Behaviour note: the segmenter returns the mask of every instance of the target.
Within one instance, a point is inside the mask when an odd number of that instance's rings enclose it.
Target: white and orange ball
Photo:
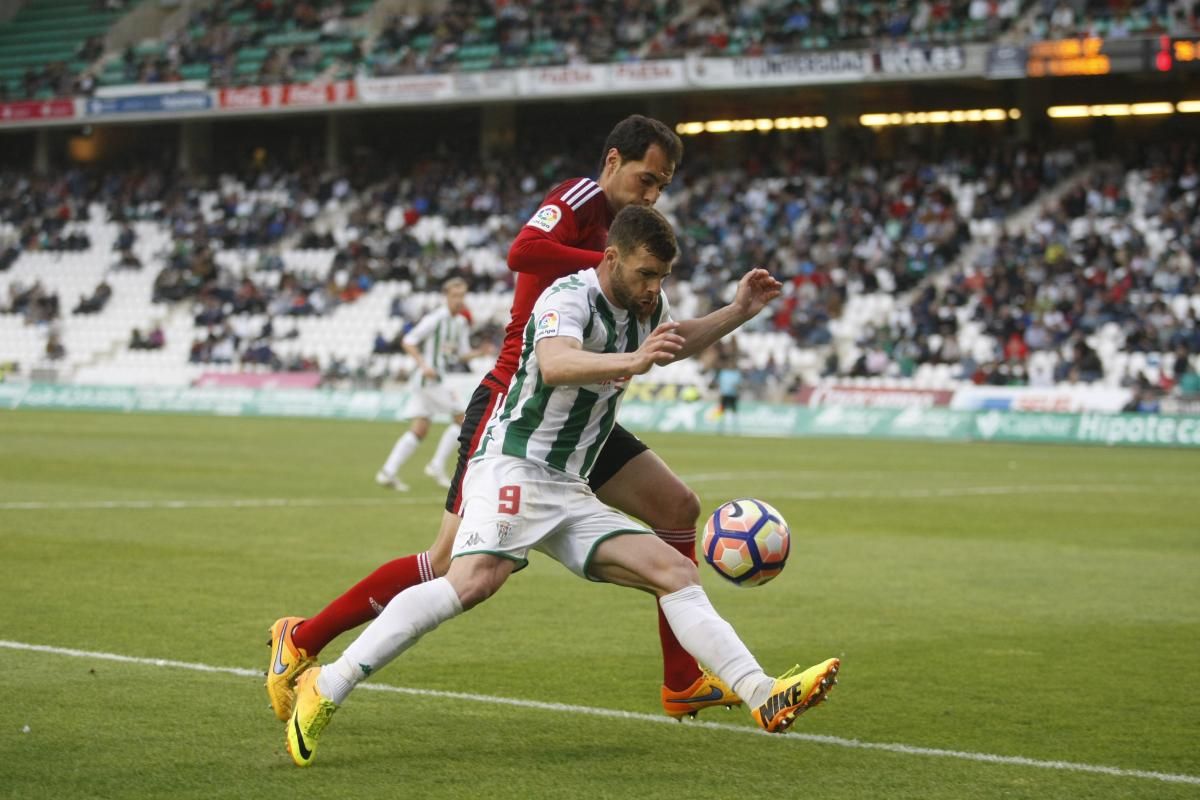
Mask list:
[[[740,586],[759,586],[768,582],[778,575],[785,565],[790,551],[790,532],[787,523],[777,510],[763,501],[751,498],[741,498],[724,503],[710,515],[705,526],[702,544],[705,561],[721,576]]]

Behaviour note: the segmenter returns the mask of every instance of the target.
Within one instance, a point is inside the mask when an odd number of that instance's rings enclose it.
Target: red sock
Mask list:
[[[663,655],[663,666],[664,684],[667,688],[677,691],[681,691],[691,686],[701,674],[700,667],[694,658],[678,642],[661,609],[656,602],[661,646]],[[696,563],[695,547],[696,533],[695,529],[683,529],[675,530],[655,529],[656,534],[675,549]]]
[[[407,588],[435,578],[426,552],[393,560],[381,566],[333,601],[318,614],[306,620],[295,629],[292,640],[310,656],[315,656],[331,641],[339,635],[369,621],[379,614],[392,598]]]

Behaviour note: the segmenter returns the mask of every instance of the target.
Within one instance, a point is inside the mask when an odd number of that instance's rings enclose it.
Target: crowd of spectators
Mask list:
[[[879,40],[926,42],[979,40],[998,35],[1020,13],[1022,0],[905,0],[860,4],[837,0],[762,0],[752,3],[715,0],[689,7],[678,0],[599,0],[589,3],[537,0],[498,3],[487,0],[452,0],[443,8],[394,16],[376,33],[359,16],[371,3],[336,0],[222,0],[197,6],[177,31],[130,46],[97,65],[105,50],[100,36],[83,41],[73,62],[58,61],[29,68],[21,83],[21,97],[89,95],[101,84],[177,82],[196,78],[214,86],[265,85],[310,81],[322,77],[348,78],[359,69],[378,76],[534,66],[635,61],[698,53],[710,55],[763,55],[862,45]],[[362,44],[374,34],[373,47],[365,54]]]
[[[96,84],[93,65],[104,53],[104,33],[98,32],[85,36],[66,28],[61,33],[61,43],[64,48],[74,48],[69,61],[59,56],[43,62],[35,56],[14,65],[18,70],[23,68],[23,72],[14,77],[0,78],[0,101],[31,99],[44,99],[91,94]],[[108,0],[93,5],[92,13],[107,15],[107,22],[100,25],[101,30],[117,19],[127,9],[124,0]],[[25,40],[18,33],[9,40],[15,49],[31,41],[44,43],[44,39]],[[94,24],[89,30],[98,30]]]
[[[831,324],[853,296],[881,292],[904,298],[888,325],[863,331],[856,358],[827,364],[830,375],[912,375],[923,364],[952,364],[957,377],[983,383],[1100,379],[1105,367],[1095,335],[1110,322],[1118,328],[1122,351],[1171,354],[1162,375],[1179,383],[1200,346],[1196,312],[1172,300],[1200,293],[1195,264],[1200,255],[1198,147],[1183,142],[1119,170],[1099,166],[1090,179],[1041,212],[1028,230],[1003,232],[966,267],[933,281],[959,255],[976,220],[1003,220],[1078,167],[1077,154],[1028,146],[959,148],[934,160],[913,153],[832,159],[782,138],[761,137],[739,150],[737,161],[695,146],[659,206],[674,221],[682,248],[672,282],[687,282],[696,314],[723,302],[730,282],[751,266],[764,265],[785,282],[785,295],[756,329],[786,332],[802,347],[831,344]],[[171,246],[156,261],[155,300],[190,304],[197,332],[189,357],[195,363],[254,363],[277,369],[309,368],[313,358],[277,356],[280,320],[327,313],[374,290],[380,281],[407,281],[403,295],[436,289],[447,276],[463,276],[475,292],[506,291],[513,278],[502,266],[507,246],[555,178],[592,170],[567,158],[510,160],[503,167],[431,157],[406,170],[384,170],[372,184],[337,172],[272,168],[201,184],[153,169],[92,175],[71,172],[39,180],[17,175],[0,190],[0,220],[14,226],[20,248],[45,248],[93,202],[103,203],[121,224],[113,249],[131,255],[136,236],[130,220],[155,220],[172,232]],[[42,288],[10,286],[9,308],[38,323],[58,317],[58,298]],[[290,269],[279,248],[317,247],[333,251],[320,269]],[[317,219],[330,202],[350,210],[335,238]],[[1058,354],[1049,376],[1029,375],[1037,351]],[[73,313],[94,313],[105,306],[103,282]],[[961,336],[966,326],[995,344],[988,358]],[[221,251],[257,251],[257,261],[232,269]],[[418,233],[429,218],[459,233],[431,238]],[[398,352],[397,339],[379,334],[372,350],[383,357]],[[490,252],[499,269],[483,269],[467,255],[473,250]],[[398,296],[391,312],[408,324],[418,315]]]
[[[1155,379],[1135,371],[1124,379],[1144,399],[1184,383],[1191,387],[1189,360],[1200,353],[1200,322],[1190,298],[1200,293],[1200,172],[1200,146],[1183,140],[1164,150],[1141,154],[1127,166],[1103,166],[1052,207],[1043,208],[1027,230],[1005,232],[965,268],[955,272],[941,290],[930,284],[882,330],[868,331],[862,345],[863,355],[852,374],[910,374],[920,363],[951,364],[957,377],[983,384],[1047,384],[1059,381],[1092,383],[1105,377],[1101,348],[1114,352],[1146,354],[1161,361]],[[984,357],[961,341],[966,323],[987,338],[989,352]],[[1036,353],[1054,354],[1037,374],[1031,356]]]
[[[199,78],[214,86],[263,85],[311,81],[331,67],[344,78],[362,58],[359,40],[368,33],[364,27],[351,25],[352,14],[362,11],[363,3],[349,4],[336,0],[221,0],[195,8],[183,28],[159,41],[128,46],[106,71],[110,82],[157,83]]]
[[[91,243],[86,234],[71,227],[70,223],[87,219],[89,199],[94,195],[83,187],[83,177],[81,172],[64,173],[48,178],[39,178],[24,172],[0,172],[0,222],[11,226],[13,231],[6,239],[4,260],[10,264],[23,252],[30,250],[65,251],[89,250]]]
[[[27,325],[38,325],[48,323],[58,319],[60,315],[60,302],[58,293],[47,289],[40,281],[35,279],[30,285],[15,281],[8,286],[8,303],[0,312],[21,315]]]
[[[1154,35],[1188,36],[1200,32],[1200,21],[1193,0],[1143,0],[1139,2],[1112,3],[1107,0],[1038,0],[1038,7],[1027,33],[1033,39],[1062,39],[1074,37],[1090,37],[1114,39]]]
[[[61,60],[55,60],[28,67],[19,77],[19,86],[13,88],[7,80],[0,79],[0,102],[37,98],[67,97],[90,94],[94,86],[94,80],[86,73],[77,72],[68,62]]]
[[[885,159],[797,157],[797,150],[769,146],[754,153],[733,169],[715,169],[703,160],[684,164],[678,186],[662,203],[676,218],[683,253],[675,273],[691,280],[692,288],[708,297],[701,309],[719,304],[727,283],[753,265],[764,265],[785,282],[785,294],[769,324],[776,330],[789,332],[801,345],[816,346],[831,342],[830,324],[851,294],[903,293],[951,262],[969,237],[968,220],[1002,218],[1032,201],[1038,192],[1058,181],[1071,167],[1073,156],[1021,147],[987,148],[952,152],[935,161],[912,154]]]
[[[394,17],[384,28],[366,62],[372,73],[380,75],[484,69],[530,65],[618,62],[681,56],[691,53],[719,56],[755,56],[864,45],[885,39],[919,43],[976,41],[995,37],[1022,14],[1022,0],[895,0],[879,3],[849,3],[844,0],[761,0],[753,3],[713,0],[686,8],[679,0],[607,0],[586,4],[536,0],[499,4],[482,0],[452,0],[447,10]]]
[[[276,345],[280,342],[296,338],[298,334],[294,327],[284,331],[276,329],[276,319],[268,317],[260,323],[253,317],[245,315],[234,315],[218,323],[208,324],[200,335],[194,338],[189,351],[188,361],[194,364],[222,364],[261,365],[273,371],[310,372],[320,370],[320,365],[314,357],[297,353],[286,357],[278,356]]]
[[[1002,217],[1023,206],[1072,168],[1072,158],[1022,147],[956,153],[934,164],[913,155],[899,158],[827,160],[814,153],[805,158],[779,142],[754,149],[737,166],[718,169],[702,151],[686,161],[661,208],[673,218],[680,233],[681,256],[674,273],[700,296],[700,310],[719,303],[729,281],[752,265],[765,265],[786,280],[786,296],[766,327],[789,332],[801,345],[818,346],[831,342],[829,326],[851,293],[904,292],[952,261],[967,237],[967,220]],[[299,245],[335,248],[330,270],[316,275],[288,271],[275,251],[263,249],[253,275],[237,278],[217,265],[212,249],[180,236],[155,289],[161,300],[194,299],[198,326],[217,326],[209,345],[251,337],[220,334],[219,326],[242,313],[281,316],[319,315],[356,299],[380,281],[406,281],[412,292],[432,291],[451,274],[467,278],[473,292],[503,291],[512,284],[508,272],[479,269],[449,237],[420,240],[413,232],[425,217],[467,230],[466,248],[488,251],[499,265],[522,220],[530,215],[554,177],[592,170],[566,159],[509,161],[503,167],[428,158],[409,171],[395,172],[356,193],[357,204],[338,240],[309,225],[298,236]],[[398,353],[394,340],[381,339],[373,347],[378,354]],[[407,318],[408,311],[398,299],[392,313]],[[219,359],[229,348],[215,347]],[[274,271],[279,279],[263,280]]]
[[[523,221],[532,215],[545,192],[564,176],[594,173],[594,163],[561,156],[532,153],[513,157],[501,163],[445,157],[428,157],[405,169],[380,169],[376,181],[356,192],[357,204],[349,215],[338,245],[327,232],[309,229],[299,237],[302,246],[336,247],[331,273],[341,275],[338,291],[364,291],[378,281],[405,281],[414,292],[437,291],[446,277],[464,277],[472,292],[506,291],[513,278],[503,267],[507,249]],[[424,220],[437,220],[442,227],[459,231],[463,236],[440,235],[417,236]],[[472,261],[471,252],[486,252],[486,265]]]
[[[897,0],[881,3],[850,3],[843,0],[768,0],[756,3],[742,3],[731,0],[709,0],[696,15],[669,28],[662,47],[669,51],[701,52],[710,55],[767,55],[836,47],[861,46],[880,41],[897,40],[912,43],[945,43],[993,39],[1022,14],[1022,0]]]
[[[228,316],[246,313],[319,314],[369,288],[369,281],[336,288],[330,276],[295,275],[284,270],[277,246],[286,237],[298,237],[327,204],[348,201],[352,192],[347,174],[302,168],[290,170],[262,166],[238,176],[222,176],[212,181],[184,177],[168,169],[146,167],[98,173],[74,169],[41,177],[20,173],[5,173],[0,181],[0,223],[10,227],[0,251],[0,264],[6,270],[23,252],[66,250],[84,252],[93,246],[81,223],[89,221],[93,203],[104,208],[104,220],[120,225],[112,249],[118,254],[109,269],[142,269],[134,247],[137,237],[132,221],[156,221],[172,233],[171,243],[153,283],[155,301],[195,303],[197,324],[218,330]],[[59,297],[38,283],[28,286],[12,283],[5,312],[22,314],[29,324],[44,324],[59,317]],[[217,265],[217,250],[263,248],[263,258],[257,269],[274,270],[280,277],[277,287],[260,286]],[[72,313],[89,314],[101,312],[113,294],[110,285],[103,280],[89,297],[82,297]],[[192,355],[198,360],[220,360],[224,349],[221,335],[204,337],[209,346]],[[248,353],[258,363],[276,363],[260,349]],[[142,341],[154,343],[153,330]]]
[[[193,9],[186,23],[173,33],[131,46],[105,60],[103,38],[93,35],[80,45],[72,62],[59,60],[29,67],[13,97],[7,82],[0,81],[0,100],[91,94],[98,84],[159,83],[197,79],[218,87],[309,82],[322,77],[349,78],[357,71],[384,76],[550,65],[635,61],[698,54],[714,56],[762,56],[866,45],[887,41],[921,44],[996,40],[1021,20],[1019,35],[1039,40],[1093,35],[1108,38],[1164,34],[1183,36],[1200,32],[1200,19],[1193,0],[1150,0],[1117,4],[1104,0],[893,0],[855,4],[842,0],[712,0],[686,5],[679,0],[599,0],[586,4],[556,0],[452,0],[443,8],[393,16],[376,32],[361,15],[372,4],[339,0],[219,0]]]
[[[591,3],[569,3],[556,0],[528,0],[524,2],[496,3],[485,0],[452,0],[444,10],[393,17],[379,34],[367,63],[373,74],[385,75],[502,68],[529,65],[548,65],[636,60],[682,54],[668,49],[666,32],[683,7],[679,0],[601,0]]]
[[[111,220],[121,222],[139,219],[158,219],[161,206],[173,192],[179,191],[179,185],[169,173],[152,169],[117,170],[97,173],[76,169],[71,169],[40,177],[27,172],[0,172],[0,224],[11,225],[15,232],[9,245],[18,252],[43,250],[54,251],[85,251],[92,247],[87,232],[72,224],[90,220],[90,204],[97,203],[104,206]],[[124,249],[132,246],[131,229],[124,228],[118,242],[128,242]]]
[[[195,326],[204,332],[194,340],[188,359],[193,363],[224,363],[263,364],[275,369],[307,369],[312,358],[279,359],[270,345],[277,339],[271,318],[325,314],[341,303],[352,302],[372,287],[373,275],[356,272],[346,273],[333,270],[321,274],[287,269],[279,248],[285,238],[296,247],[321,246],[330,243],[311,226],[324,207],[350,201],[353,190],[348,175],[333,171],[267,169],[239,180],[221,179],[215,191],[217,201],[207,208],[198,198],[166,208],[165,219],[172,232],[171,247],[154,282],[153,295],[156,302],[191,302]],[[258,260],[240,270],[220,265],[217,253],[222,250],[257,250]],[[266,314],[269,320],[255,331],[247,320]]]

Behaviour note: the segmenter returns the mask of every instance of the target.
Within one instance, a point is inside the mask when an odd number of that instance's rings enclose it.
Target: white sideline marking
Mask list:
[[[386,498],[255,498],[233,499],[66,501],[24,501],[0,502],[0,511],[82,510],[148,510],[267,508],[363,507],[425,504],[443,499],[441,495],[409,496]],[[1032,485],[923,489],[772,491],[770,497],[801,500],[938,498],[1032,494],[1075,494],[1125,492],[1146,490],[1126,485]],[[715,473],[680,476],[687,482],[699,482],[780,476],[795,477],[794,473],[765,473]]]
[[[924,489],[862,490],[825,490],[772,492],[771,497],[807,500],[834,499],[882,499],[937,498],[1039,494],[1065,494],[1108,493],[1131,490],[1129,486],[1086,485],[1066,485],[963,487]]]
[[[741,734],[768,736],[778,740],[794,740],[855,749],[876,750],[909,755],[949,758],[983,763],[1098,774],[1116,777],[1145,779],[1171,783],[1200,785],[1200,776],[1166,773],[1063,761],[1050,761],[1022,757],[922,747],[893,743],[877,743],[826,735],[798,733],[794,730],[781,737],[758,729],[721,723],[694,721],[684,726]],[[368,690],[437,698],[467,700],[562,713],[672,725],[680,724],[665,716],[585,706],[370,683],[363,683],[358,687]],[[4,640],[0,640],[0,648],[180,669],[262,679],[263,672],[243,668],[223,667],[164,659],[143,658],[111,653],[88,651]]]
[[[769,497],[805,500],[841,499],[890,499],[1032,494],[1070,494],[1103,493],[1139,491],[1138,487],[1128,485],[1068,484],[1064,485],[1026,485],[1004,486],[963,487],[868,490],[828,490],[770,491]],[[799,476],[824,474],[816,472],[799,472],[765,471],[761,472],[731,472],[701,473],[679,476],[686,483],[704,483],[745,480],[779,479],[793,481]],[[884,474],[876,472],[863,474]]]
[[[332,506],[383,506],[424,504],[442,497],[429,495],[382,498],[264,498],[228,499],[159,500],[64,501],[21,501],[0,503],[0,511],[37,510],[54,510],[155,509],[159,510],[194,509],[323,507]]]
[[[745,480],[768,479],[793,480],[808,477],[820,478],[827,477],[829,473],[816,470],[777,471],[714,472],[706,473],[696,473],[679,475],[680,479],[686,483],[699,483],[722,482],[732,480]],[[882,475],[882,472],[860,472],[855,475],[865,475],[869,474]]]

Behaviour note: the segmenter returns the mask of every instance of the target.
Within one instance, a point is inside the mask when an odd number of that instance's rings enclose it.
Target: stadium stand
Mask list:
[[[1082,2],[1067,2],[1063,0],[1041,0],[1025,33],[1035,39],[1053,39],[1081,36],[1117,39],[1138,36],[1169,34],[1173,36],[1184,36],[1200,31],[1200,22],[1195,13],[1194,3],[1183,0],[1169,0],[1154,2],[1114,3],[1089,0]]]
[[[154,381],[185,384],[207,369],[281,369],[314,363],[333,372],[364,368],[372,377],[405,372],[408,358],[385,346],[438,300],[437,287],[451,273],[469,278],[477,323],[504,323],[511,280],[503,259],[519,221],[531,214],[546,186],[536,176],[542,160],[515,169],[524,179],[502,183],[475,176],[500,173],[483,165],[432,159],[356,191],[344,175],[267,170],[240,180],[226,175],[207,188],[158,171],[111,174],[101,183],[74,172],[41,182],[14,181],[1,214],[21,251],[17,267],[0,280],[23,287],[53,259],[65,234],[91,238],[81,258],[95,265],[68,284],[50,283],[71,304],[106,280],[114,298],[92,316],[114,322],[105,329],[106,347],[80,349],[70,340],[60,366],[91,382]],[[787,281],[787,296],[775,313],[741,334],[751,367],[811,381],[819,376],[834,337],[859,323],[841,313],[861,296],[895,298],[953,262],[973,225],[986,225],[1024,206],[1069,165],[1027,150],[981,150],[930,163],[916,157],[827,163],[821,158],[787,160],[788,148],[779,144],[758,150],[737,165],[718,170],[700,154],[660,205],[683,234],[671,299],[684,317],[706,313],[748,267],[763,263]],[[130,348],[131,330],[150,331],[162,325],[164,348]],[[43,342],[52,330],[73,331],[76,317],[32,321]],[[126,290],[152,304],[140,317],[118,312]],[[675,364],[663,378],[687,383],[698,378],[695,363]],[[36,337],[29,337],[30,347],[13,355],[24,362],[37,358]],[[145,267],[120,269],[126,253]],[[764,178],[762,163],[775,165]],[[330,225],[331,213],[345,223]]]
[[[349,77],[362,56],[360,42],[368,34],[359,17],[373,4],[370,0],[346,3],[330,0],[248,2],[244,0],[221,0],[194,10],[181,30],[164,40],[147,40],[107,59],[100,75],[100,85],[200,80],[214,86],[270,85]]]
[[[394,16],[381,29],[366,63],[376,75],[455,71],[472,71],[523,66],[539,66],[586,62],[625,61],[681,53],[667,46],[669,25],[680,14],[681,3],[658,0],[619,2],[615,0],[573,5],[543,0],[525,3],[497,3],[484,0],[453,0],[444,7],[417,15]]]
[[[918,386],[943,386],[965,381],[998,385],[1049,385],[1060,382],[1134,387],[1149,395],[1166,391],[1200,368],[1200,283],[1195,266],[1200,256],[1200,192],[1194,143],[1179,142],[1166,151],[1143,154],[1128,165],[1105,164],[1066,191],[1060,202],[1039,209],[1027,225],[1017,230],[1002,229],[967,263],[955,268],[944,281],[927,283],[910,303],[893,306],[886,325],[857,329],[857,356],[848,374],[862,378],[912,377]]]
[[[1047,143],[997,144],[1000,138],[845,142],[837,159],[787,136],[740,138],[737,148],[692,149],[660,207],[678,227],[682,250],[670,292],[681,315],[699,315],[725,300],[738,274],[761,263],[785,280],[785,296],[773,312],[741,332],[743,361],[780,384],[851,379],[943,387],[966,384],[1079,381],[1162,389],[1194,372],[1197,341],[1196,152],[1177,134],[1171,149],[1122,163],[1091,163],[1086,151]],[[592,163],[534,148],[497,163],[443,151],[414,163],[373,165],[369,181],[340,170],[259,164],[237,175],[185,177],[161,168],[0,174],[0,357],[78,381],[187,384],[207,370],[321,370],[337,379],[401,376],[411,365],[396,343],[406,326],[437,301],[440,282],[453,273],[468,278],[475,321],[485,328],[503,323],[512,279],[504,265],[507,246],[557,176],[592,173]],[[450,0],[429,6],[333,0],[212,0],[187,6],[187,22],[166,35],[105,52],[105,34],[133,3],[28,0],[0,30],[0,85],[10,98],[84,94],[93,86],[192,80],[224,88],[352,77],[644,59],[687,54],[752,56],[896,42],[907,46],[1090,34],[1113,36],[1198,30],[1193,4],[1176,0],[1115,5],[1084,1],[883,0],[874,3],[629,0],[584,4]],[[667,369],[666,380],[695,381],[699,367],[690,362]]]
[[[812,3],[773,0],[764,3],[744,4],[730,2],[701,4],[696,14],[669,31],[667,49],[703,52],[710,55],[761,55],[860,45],[883,40],[902,40],[913,43],[939,43],[977,41],[995,37],[1020,17],[1022,10],[1020,0],[1004,0],[1000,2],[974,2],[970,0],[944,0],[940,2],[872,2],[852,4],[833,2]]]
[[[488,170],[432,161],[356,193],[342,175],[264,172],[247,183],[226,177],[207,190],[156,172],[111,174],[101,183],[72,172],[40,182],[6,175],[3,212],[9,325],[27,345],[11,357],[34,362],[52,329],[64,333],[65,367],[84,368],[106,347],[128,348],[131,361],[154,367],[196,365],[361,362],[376,350],[376,335],[389,342],[435,298],[438,282],[453,272],[470,277],[480,321],[501,322],[507,306],[503,253],[521,215],[529,213],[543,189],[533,177],[492,191],[465,178]],[[1121,193],[1109,171],[1067,196],[1059,212],[1036,220],[1029,235],[1003,236],[939,289],[927,278],[954,261],[969,232],[982,237],[1074,167],[1070,156],[1019,149],[952,155],[933,165],[914,158],[817,168],[800,161],[755,178],[759,156],[733,168],[686,174],[661,205],[683,232],[675,302],[683,314],[705,313],[742,269],[762,262],[787,280],[787,297],[773,316],[745,334],[756,366],[803,372],[810,380],[826,366],[817,349],[839,338],[874,345],[869,319],[845,312],[865,297],[904,321],[878,342],[889,357],[882,362],[869,346],[843,359],[839,374],[927,379],[929,370],[956,365],[955,380],[979,379],[962,363],[989,364],[1013,332],[995,265],[1022,262],[1037,253],[1052,267],[1064,247],[1078,247],[1080,220],[1098,212],[1083,198],[1137,197],[1109,204],[1138,213],[1152,197],[1142,172],[1132,170]],[[1154,288],[1184,297],[1194,292],[1194,269],[1177,247],[1165,248],[1160,214],[1102,230],[1150,230],[1144,252],[1170,268],[1153,271],[1154,284],[1131,286],[1127,297],[1141,298]],[[1113,348],[1111,332],[1097,349],[1111,381],[1125,376],[1117,350],[1160,353],[1196,343],[1178,335],[1133,331]],[[166,346],[149,354],[126,347],[132,330],[149,331],[163,324]],[[1142,319],[1134,309],[1087,327],[1112,332]],[[1168,184],[1195,185],[1195,170],[1178,154]],[[1165,206],[1171,226],[1195,225],[1195,209]],[[1062,329],[1044,347],[1033,324],[1031,351],[1073,346]],[[319,217],[331,209],[343,211],[347,224],[325,233]],[[91,312],[92,324],[64,311],[80,301]],[[244,357],[261,339],[277,339],[270,352]],[[127,308],[143,296],[159,302],[134,315]],[[382,351],[390,369],[403,369],[405,357]],[[911,306],[900,309],[897,297],[922,286]],[[991,289],[984,302],[962,287]],[[88,302],[103,284],[108,300]],[[393,301],[416,292],[408,307]],[[1186,320],[1178,299],[1171,311]],[[947,336],[947,316],[958,336]]]
[[[123,2],[97,4],[78,0],[67,11],[81,12],[68,31],[47,24],[55,12],[48,0],[29,3],[11,23],[1,27],[0,89],[11,99],[89,94],[95,86],[198,81],[217,87],[284,84],[350,78],[357,69],[379,76],[653,59],[696,53],[715,56],[749,56],[801,52],[895,41],[921,45],[993,40],[1015,28],[1036,38],[1076,35],[1120,36],[1198,31],[1196,16],[1187,2],[1138,3],[1120,11],[1101,3],[952,0],[913,2],[906,0],[857,4],[786,2],[782,0],[751,4],[647,0],[570,6],[546,0],[523,3],[497,3],[486,0],[452,0],[419,13],[391,15],[377,24],[369,14],[373,1],[309,0],[222,0],[198,6],[176,32],[105,53],[102,34],[124,9]]]
[[[974,41],[994,36],[1017,19],[1022,10],[1018,0],[993,3],[964,1],[911,3],[904,0],[858,4],[787,2],[780,0],[762,3],[605,2],[574,7],[544,0],[522,4],[503,4],[473,0],[455,0],[444,10],[391,19],[377,38],[366,63],[373,74],[382,75],[652,59],[698,53],[710,55],[762,55],[861,45],[875,41],[902,39],[916,43]]]
[[[1200,30],[1200,19],[1186,0],[1124,4],[1092,2],[988,0],[899,0],[854,4],[773,1],[749,4],[668,0],[616,1],[571,6],[546,0],[500,4],[487,0],[451,0],[420,12],[390,15],[377,23],[370,14],[373,0],[216,0],[193,9],[185,25],[167,36],[147,39],[106,53],[103,34],[125,9],[124,0],[106,2],[33,0],[0,29],[0,100],[88,95],[97,87],[194,81],[217,87],[285,84],[351,78],[357,70],[379,76],[643,60],[697,53],[713,56],[752,56],[814,51],[892,41],[918,45],[986,41],[1015,32],[1036,39],[1083,35],[1115,38],[1156,34],[1187,35]],[[59,13],[72,20],[68,29],[56,24]]]
[[[85,78],[93,63],[103,52],[103,35],[125,10],[125,0],[98,2],[91,0],[28,0],[12,19],[0,26],[0,101],[12,99],[45,99],[85,93],[91,85]]]

